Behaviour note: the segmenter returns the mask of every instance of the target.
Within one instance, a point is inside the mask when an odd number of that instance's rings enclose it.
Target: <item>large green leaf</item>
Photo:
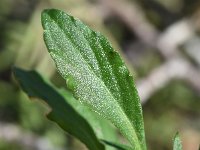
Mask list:
[[[174,138],[174,141],[173,150],[182,150],[182,146],[180,138],[178,133],[177,132]]]
[[[66,79],[67,85],[73,92],[75,97],[84,104],[88,106],[96,112],[111,121],[129,141],[134,149],[139,150],[146,150],[142,111],[140,101],[134,85],[133,79],[124,63],[117,52],[113,49],[105,37],[98,32],[93,31],[85,25],[79,20],[74,18],[63,12],[55,9],[51,9],[43,11],[42,16],[42,23],[44,30],[44,39],[51,56],[55,62],[58,69],[63,78]]]
[[[13,70],[16,78],[19,82],[24,91],[31,97],[34,97],[39,98],[46,102],[50,107],[52,110],[47,116],[49,119],[55,122],[62,128],[67,132],[74,136],[84,143],[90,150],[102,150],[106,149],[104,147],[97,138],[94,133],[93,130],[86,120],[73,109],[71,105],[66,102],[64,97],[52,86],[45,81],[40,75],[33,71],[25,71],[20,69],[14,68]]]

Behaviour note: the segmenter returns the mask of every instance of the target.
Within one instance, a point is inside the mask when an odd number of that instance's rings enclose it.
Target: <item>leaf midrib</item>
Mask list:
[[[115,82],[116,80],[115,86],[116,86],[120,89],[122,89],[120,85],[119,84],[117,77],[113,70],[114,70],[113,66],[110,61],[108,57],[107,58],[106,54],[103,50],[105,48],[102,47],[101,40],[99,37],[100,37],[100,32],[92,31],[94,30],[89,29],[90,33],[90,34],[94,34],[95,38],[95,40],[98,40],[98,46],[102,49],[101,53],[102,51],[103,53],[106,57],[106,58],[105,58],[109,66],[112,68],[110,74],[111,72],[112,77],[114,77]],[[82,34],[85,39],[86,42],[87,40],[87,43],[95,57],[97,61],[98,67],[100,68],[101,78],[101,79],[104,83],[106,87],[107,87],[103,79],[103,71],[102,71],[103,69],[100,64],[99,60],[97,58],[96,54],[93,49],[92,47],[94,46],[91,46],[84,34]],[[79,19],[78,21],[74,19],[74,22],[73,22],[76,27],[80,24],[78,24]],[[121,94],[121,90],[116,91],[120,93],[120,97],[117,97],[121,100],[123,100]],[[99,78],[97,74],[93,71],[98,78]],[[121,104],[117,101],[120,106],[123,105]],[[82,32],[79,28],[77,29],[81,32],[80,33]],[[122,106],[122,108],[124,111],[125,112],[124,108]],[[113,96],[115,99],[117,98],[113,95]],[[88,29],[89,27],[88,27],[85,25]],[[72,43],[74,44],[73,41]],[[112,50],[114,51],[113,48]]]

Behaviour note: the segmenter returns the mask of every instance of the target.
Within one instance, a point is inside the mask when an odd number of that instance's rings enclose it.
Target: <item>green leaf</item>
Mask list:
[[[52,86],[45,81],[37,72],[31,71],[25,71],[17,68],[13,68],[13,71],[16,78],[25,92],[30,96],[28,97],[34,97],[42,99],[45,102],[49,105],[52,110],[47,116],[49,119],[55,122],[68,133],[74,136],[84,143],[90,150],[105,150],[104,145],[100,143],[100,142],[95,135],[93,130],[87,121],[72,108],[70,104],[67,103],[62,95]]]
[[[93,128],[96,134],[99,139],[112,140],[112,142],[117,142],[117,135],[115,130],[110,124],[108,121],[101,117],[99,115],[92,111],[87,107],[83,105],[78,101],[74,98],[71,92],[65,89],[60,89],[59,91],[61,95],[65,97],[67,102],[82,116],[86,119]],[[106,145],[106,150],[115,150],[114,148]]]
[[[104,143],[110,146],[114,147],[118,150],[131,150],[132,148],[126,145],[118,144],[117,142],[117,144],[106,140],[102,140]]]
[[[173,150],[182,150],[182,146],[180,138],[178,133],[177,132],[174,138],[174,141]]]
[[[146,148],[144,130],[142,111],[140,101],[134,84],[133,79],[124,63],[117,52],[113,49],[106,38],[98,32],[93,31],[85,25],[79,20],[61,11],[53,9],[43,11],[42,16],[42,23],[44,30],[44,39],[51,56],[55,62],[58,69],[63,78],[66,79],[67,85],[72,91],[75,97],[85,105],[86,105],[96,112],[112,122],[129,141],[134,149],[139,150],[145,150]]]

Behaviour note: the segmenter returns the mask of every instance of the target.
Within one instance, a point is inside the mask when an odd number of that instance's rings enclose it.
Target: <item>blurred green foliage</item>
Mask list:
[[[144,110],[144,116],[147,138],[150,149],[159,149],[163,144],[163,149],[172,149],[171,145],[174,134],[176,132],[179,130],[180,134],[184,129],[189,130],[193,130],[198,132],[200,128],[200,117],[199,119],[200,111],[199,107],[200,105],[199,96],[197,96],[195,92],[190,88],[188,88],[187,84],[182,81],[177,80],[170,83],[164,88],[157,93],[143,106]],[[156,143],[154,145],[151,143]]]

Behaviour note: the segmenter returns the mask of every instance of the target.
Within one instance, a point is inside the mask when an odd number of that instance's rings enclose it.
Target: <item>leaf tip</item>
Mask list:
[[[182,150],[182,146],[181,141],[179,134],[179,132],[176,132],[175,136],[174,137],[174,141],[173,150]]]
[[[174,137],[174,140],[179,139],[180,141],[180,135],[178,131],[177,131]]]
[[[56,9],[44,9],[41,14],[41,20],[43,29],[45,29],[46,25],[47,22],[51,20],[51,18],[55,17],[60,11]]]
[[[50,10],[51,9],[44,9],[41,14],[41,20],[43,29],[45,29],[45,25],[48,17],[49,15],[48,14]]]
[[[23,70],[15,66],[12,66],[11,71],[12,69],[12,73],[14,77],[14,79],[18,82],[19,82],[21,74],[23,73]]]
[[[12,66],[11,71],[12,69],[12,71],[15,76],[18,71],[20,69],[15,66]]]

